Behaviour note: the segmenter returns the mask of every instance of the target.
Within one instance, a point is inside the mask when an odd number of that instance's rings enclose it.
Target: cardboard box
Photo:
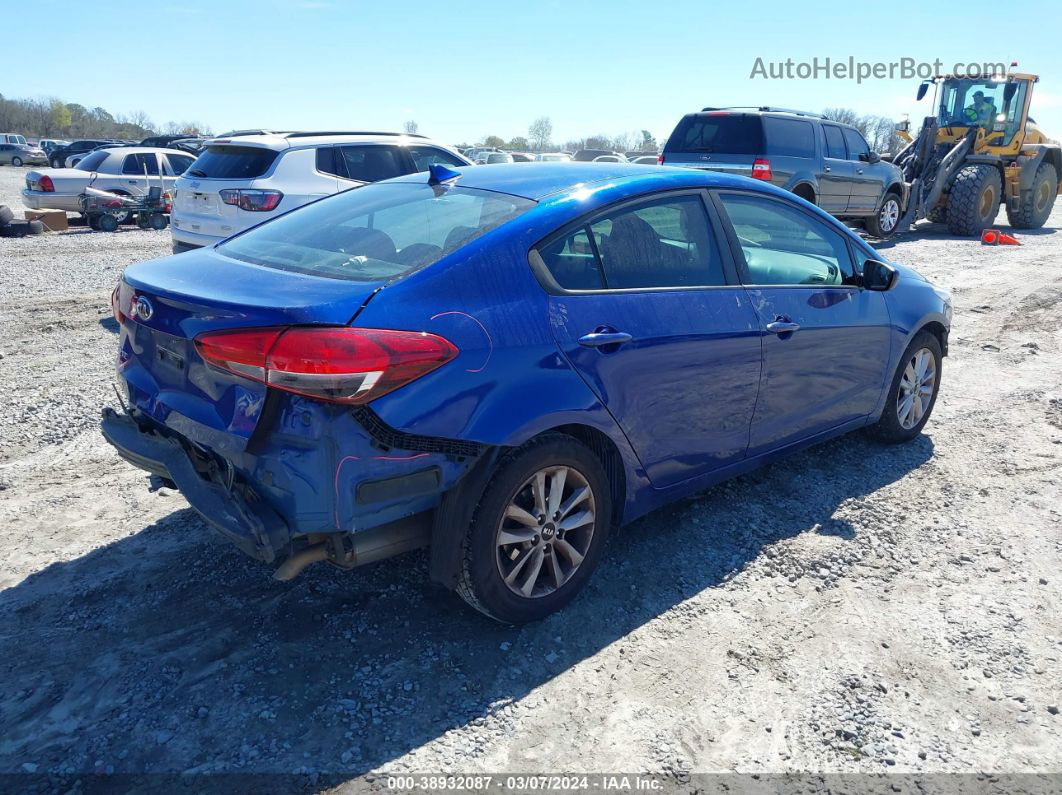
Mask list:
[[[27,221],[34,220],[40,220],[48,231],[60,231],[68,229],[69,225],[66,212],[61,210],[49,209],[42,209],[40,210],[25,210],[25,218]]]

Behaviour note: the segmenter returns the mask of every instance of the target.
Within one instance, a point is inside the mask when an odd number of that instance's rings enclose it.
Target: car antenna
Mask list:
[[[429,175],[428,184],[434,186],[449,186],[462,175],[458,172],[454,171],[440,164],[436,163],[429,166]]]

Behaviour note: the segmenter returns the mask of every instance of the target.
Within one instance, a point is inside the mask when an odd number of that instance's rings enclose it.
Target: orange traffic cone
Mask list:
[[[981,242],[984,245],[999,245],[1000,232],[996,229],[989,228],[982,231]]]
[[[1021,245],[1020,241],[1011,235],[1004,233],[999,233],[999,244],[1004,245]]]

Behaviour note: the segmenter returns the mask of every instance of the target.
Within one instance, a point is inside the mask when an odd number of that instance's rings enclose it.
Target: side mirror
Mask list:
[[[862,153],[858,156],[860,160],[872,165],[881,161],[881,156],[875,150],[868,153]]]
[[[929,82],[922,82],[919,86],[916,97],[916,101],[921,101],[924,97],[928,90],[929,86]]]
[[[896,284],[898,277],[898,272],[893,266],[877,260],[869,259],[864,262],[862,276],[863,287],[868,290],[875,291],[888,291]]]

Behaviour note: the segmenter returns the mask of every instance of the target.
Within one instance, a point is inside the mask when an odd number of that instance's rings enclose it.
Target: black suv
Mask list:
[[[118,143],[112,139],[84,139],[80,140],[76,140],[66,146],[55,149],[49,154],[49,160],[52,168],[64,168],[66,159],[72,155],[86,153],[106,144]]]
[[[683,117],[664,146],[663,164],[719,171],[767,181],[792,192],[837,217],[861,222],[872,235],[884,238],[894,233],[907,201],[907,187],[899,169],[872,150],[856,128],[829,120],[819,114],[765,107],[755,108],[707,108]]]

